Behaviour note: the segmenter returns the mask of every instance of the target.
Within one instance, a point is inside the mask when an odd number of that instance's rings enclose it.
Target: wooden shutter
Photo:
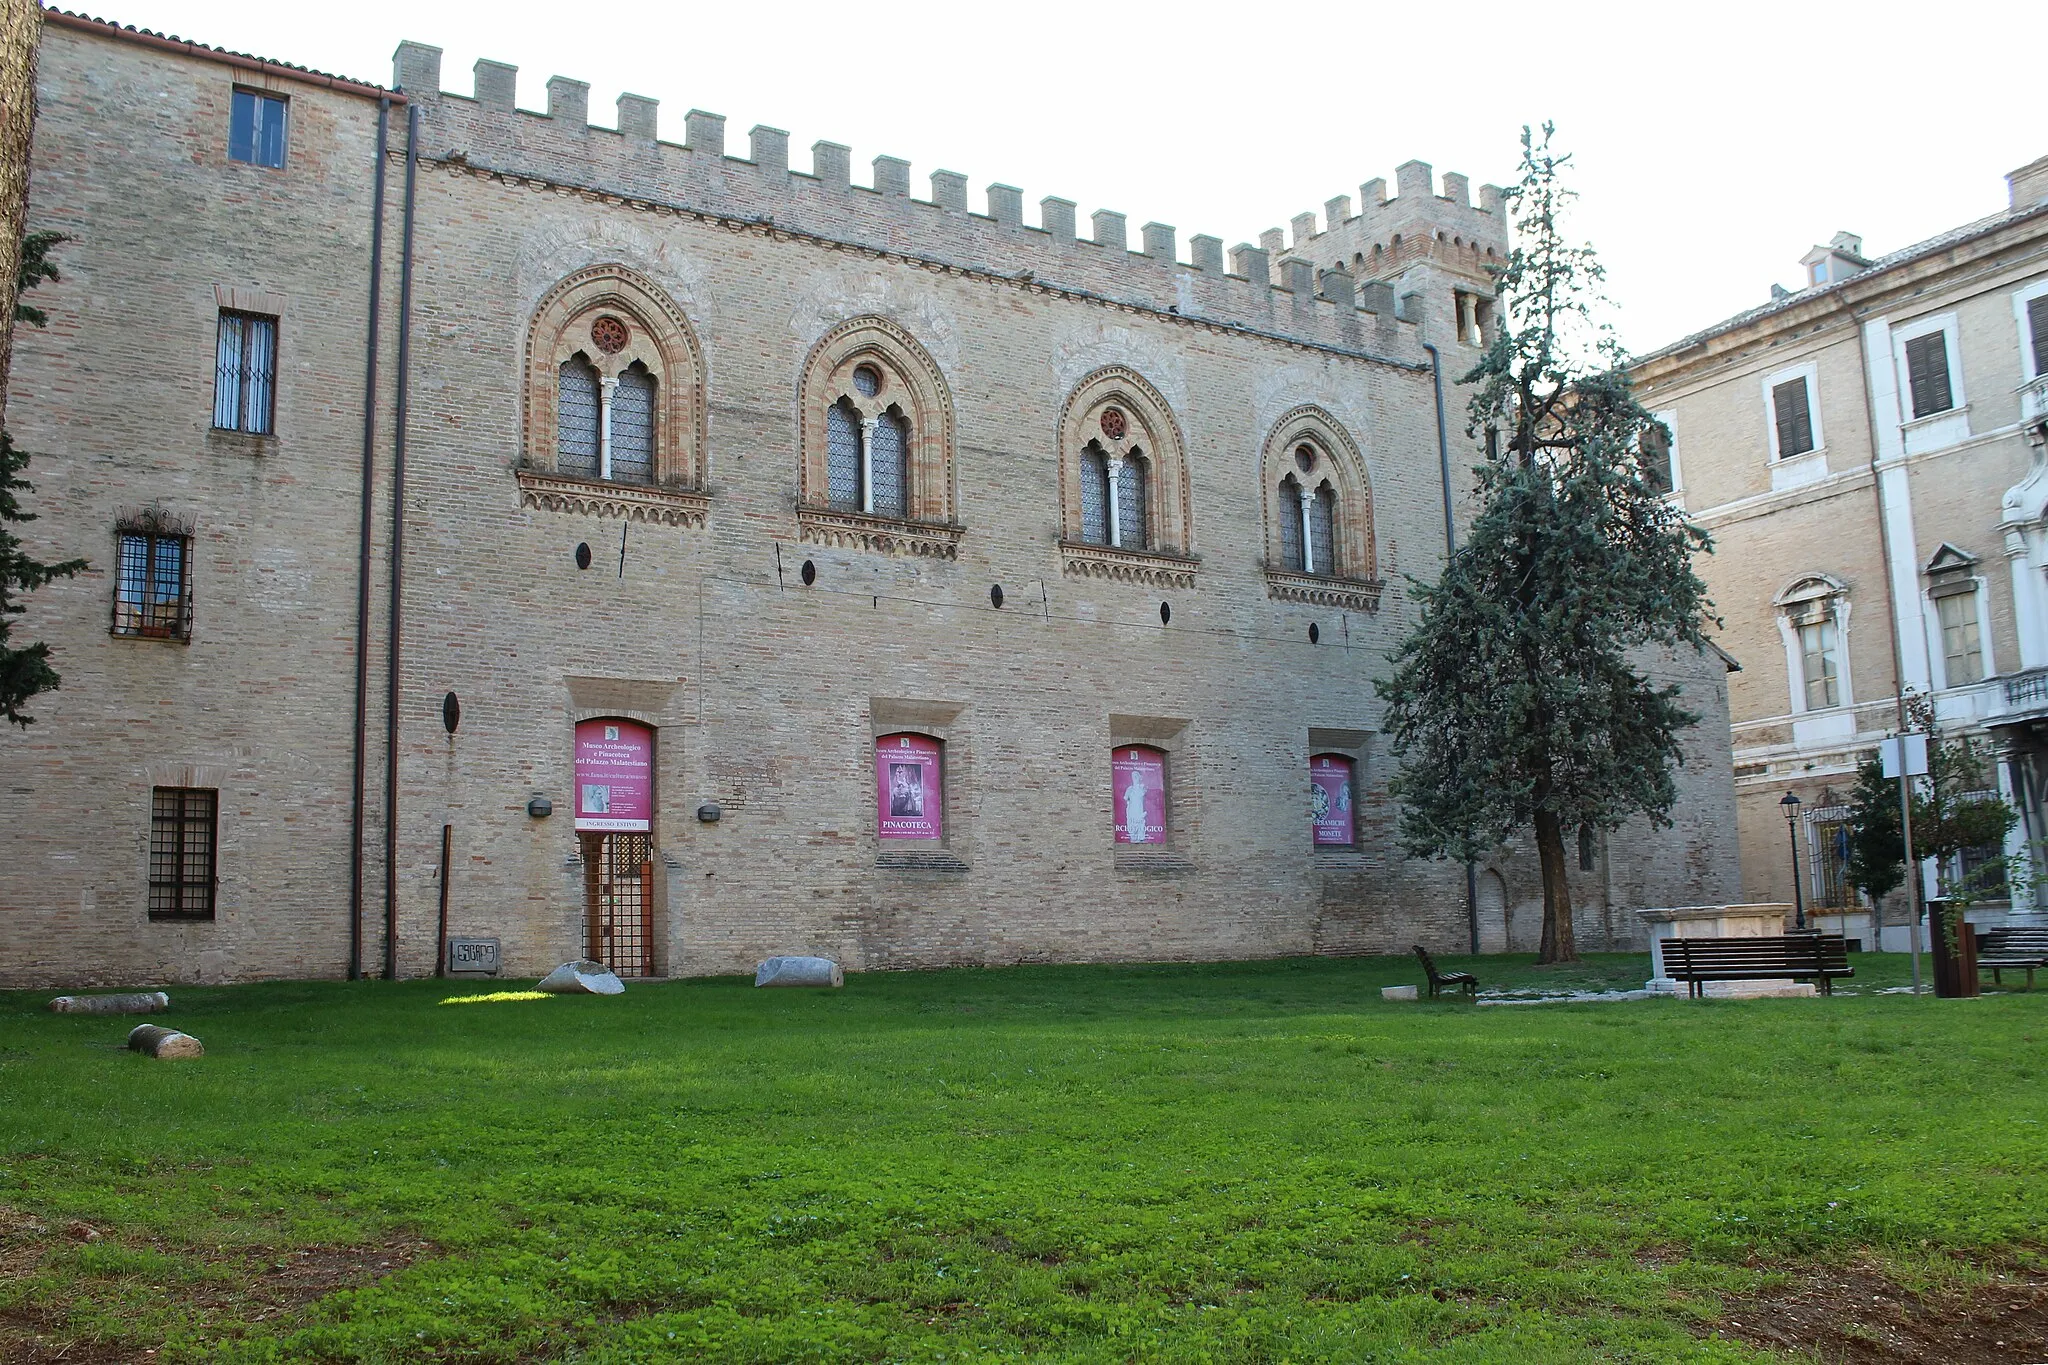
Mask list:
[[[1906,342],[1908,378],[1914,418],[1919,418],[1951,410],[1953,405],[1944,332],[1937,331]]]
[[[2032,298],[2027,304],[2027,314],[2035,376],[2048,375],[2048,294]]]
[[[1774,386],[1771,394],[1778,439],[1779,458],[1788,458],[1809,452],[1814,449],[1807,383],[1803,377]]]

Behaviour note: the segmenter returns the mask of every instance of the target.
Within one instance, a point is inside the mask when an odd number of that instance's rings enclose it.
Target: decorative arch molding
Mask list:
[[[1264,569],[1269,595],[1276,599],[1376,613],[1385,584],[1378,569],[1374,502],[1369,470],[1360,446],[1348,427],[1320,404],[1302,404],[1280,414],[1272,423],[1259,454],[1259,472],[1265,541]],[[1291,565],[1283,549],[1290,544],[1299,552],[1307,503],[1327,486],[1334,500],[1327,530],[1331,545],[1316,548],[1316,563],[1328,553],[1330,572],[1312,572],[1308,564]]]
[[[1849,636],[1852,603],[1847,582],[1825,571],[1808,571],[1792,577],[1771,599],[1785,654],[1790,712],[1796,717],[1815,711],[1852,706],[1854,697]],[[1801,643],[1801,629],[1822,624],[1832,627],[1833,638],[1828,661],[1833,666],[1836,697],[1832,705],[1814,705],[1808,684],[1806,652]]]
[[[1169,408],[1177,411],[1188,406],[1188,391],[1184,360],[1178,351],[1145,332],[1118,324],[1102,323],[1071,330],[1054,345],[1049,360],[1058,384],[1069,391],[1077,387],[1084,378],[1100,370],[1121,367],[1143,377]]]
[[[1088,373],[1073,386],[1061,413],[1057,436],[1060,459],[1061,551],[1065,575],[1177,588],[1194,588],[1199,561],[1191,543],[1191,490],[1185,437],[1170,402],[1146,377],[1124,364],[1110,364]],[[1145,543],[1112,545],[1088,538],[1085,531],[1083,483],[1090,455],[1134,467],[1145,491]]]
[[[558,288],[561,281],[584,270],[609,263],[633,272],[659,289],[701,324],[712,316],[714,297],[707,285],[708,274],[702,262],[671,241],[615,215],[593,215],[541,229],[523,242],[514,263],[514,280],[520,305],[529,317],[537,312],[544,298]]]
[[[924,338],[916,344],[941,373],[956,373],[960,364],[958,328],[951,314],[931,292],[880,272],[837,268],[813,275],[791,314],[791,330],[808,346],[814,347],[847,322],[868,318],[885,319],[896,325],[904,335]]]
[[[803,364],[798,383],[799,427],[798,513],[800,540],[813,543],[919,557],[954,558],[964,531],[958,512],[954,405],[950,388],[940,364],[909,330],[888,317],[866,313],[836,324],[817,338]],[[862,460],[872,461],[877,423],[888,421],[902,434],[903,491],[901,515],[857,501],[851,505],[833,497],[830,415],[836,407],[861,424]]]
[[[523,381],[525,420],[518,476],[524,506],[672,524],[703,525],[708,499],[705,373],[702,347],[685,313],[665,291],[637,272],[615,262],[583,267],[560,280],[537,304],[528,328]],[[559,374],[572,361],[588,364],[607,385],[636,367],[652,378],[654,386],[651,468],[647,483],[628,483],[568,473],[559,468]]]

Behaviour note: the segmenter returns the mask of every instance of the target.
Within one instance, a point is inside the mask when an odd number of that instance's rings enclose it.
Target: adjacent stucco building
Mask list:
[[[1745,900],[1791,901],[1792,871],[1784,796],[1797,795],[1802,894],[1821,905],[1849,910],[1858,898],[1841,876],[1840,816],[1859,761],[1897,727],[1899,687],[1931,697],[1945,734],[1982,736],[1996,758],[1996,785],[2024,817],[2005,850],[2017,855],[2043,836],[2044,725],[2048,725],[2048,497],[2043,421],[2048,421],[2048,158],[2011,173],[2007,209],[1875,260],[1846,232],[1803,257],[1804,286],[1643,358],[1634,367],[1641,397],[1670,427],[1676,495],[1718,543],[1701,567],[1727,627],[1719,639],[1744,665],[1729,681]]]

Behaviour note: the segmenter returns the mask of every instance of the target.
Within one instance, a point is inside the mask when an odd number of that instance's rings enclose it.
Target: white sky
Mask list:
[[[607,124],[621,89],[660,99],[662,136],[680,142],[691,107],[727,115],[727,151],[743,156],[755,123],[790,130],[793,167],[809,169],[809,145],[820,138],[851,145],[857,182],[878,153],[911,160],[913,193],[926,198],[932,169],[966,172],[976,210],[990,181],[1024,187],[1027,223],[1048,193],[1078,201],[1083,233],[1094,208],[1125,211],[1132,227],[1161,220],[1188,236],[1210,232],[1232,245],[1308,211],[1413,157],[1496,184],[1512,179],[1520,125],[1551,118],[1578,165],[1576,231],[1600,250],[1624,342],[1645,351],[1766,299],[1772,281],[1797,286],[1802,252],[1846,228],[1879,255],[2005,206],[2003,173],[2048,152],[2039,71],[2025,59],[2048,39],[2048,11],[2035,0],[1851,7],[1792,0],[1769,4],[1363,4],[1311,0],[1268,14],[1254,5],[1030,3],[999,7],[916,0],[700,4],[353,0],[343,5],[244,0],[68,0],[103,18],[387,85],[400,38],[444,48],[443,85],[466,94],[479,56],[517,64],[521,107],[543,109],[550,74],[589,80],[593,121]]]

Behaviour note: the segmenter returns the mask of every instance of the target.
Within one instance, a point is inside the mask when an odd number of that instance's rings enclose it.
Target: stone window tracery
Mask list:
[[[952,558],[961,534],[955,499],[952,400],[942,373],[925,349],[899,325],[881,317],[860,317],[841,324],[818,341],[806,363],[799,386],[802,421],[799,488],[799,530],[804,541],[898,553]]]
[[[1269,434],[1262,460],[1267,530],[1266,576],[1271,597],[1371,611],[1377,608],[1382,585],[1378,575],[1370,487],[1365,463],[1351,435],[1321,408],[1305,407],[1288,414]]]
[[[1137,373],[1121,366],[1108,366],[1084,378],[1070,396],[1060,425],[1062,511],[1061,548],[1066,573],[1163,586],[1192,587],[1197,564],[1189,544],[1189,493],[1185,452],[1179,426],[1163,397]]]
[[[548,292],[536,309],[528,332],[525,445],[518,473],[525,504],[674,524],[702,524],[707,509],[702,348],[681,308],[657,285],[620,265],[597,265],[577,271]]]

